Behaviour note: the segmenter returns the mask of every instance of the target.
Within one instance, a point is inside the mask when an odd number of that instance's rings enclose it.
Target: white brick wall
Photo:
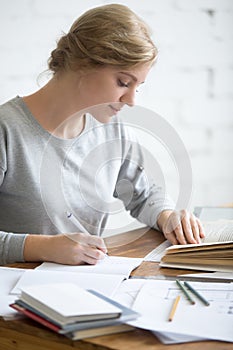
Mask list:
[[[159,59],[138,97],[138,104],[160,113],[171,123],[183,140],[189,152],[193,167],[194,181],[194,191],[191,205],[219,205],[233,201],[233,0],[123,0],[118,2],[128,5],[148,22],[152,30],[154,39],[160,51]],[[0,51],[1,55],[0,76],[0,104],[16,95],[28,94],[38,89],[37,78],[40,73],[45,70],[48,57],[62,31],[67,31],[75,18],[88,8],[115,1],[75,0],[0,0]],[[176,184],[172,184],[174,192]]]

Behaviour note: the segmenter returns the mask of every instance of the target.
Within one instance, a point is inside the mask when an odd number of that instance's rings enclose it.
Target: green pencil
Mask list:
[[[185,295],[191,304],[195,304],[195,302],[191,297],[184,287],[179,280],[176,280],[177,285],[178,285],[181,290]]]
[[[207,306],[211,305],[210,304],[203,296],[199,294],[200,293],[196,291],[188,282],[184,282],[184,285],[200,300]]]

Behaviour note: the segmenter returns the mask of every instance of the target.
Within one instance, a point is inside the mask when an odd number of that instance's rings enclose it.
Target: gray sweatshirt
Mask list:
[[[150,179],[144,167],[143,155],[139,144],[134,134],[118,117],[114,117],[110,123],[102,124],[96,121],[91,115],[87,114],[83,132],[75,139],[62,139],[54,136],[42,128],[30,112],[22,98],[17,97],[0,106],[0,264],[24,261],[23,256],[24,241],[27,234],[40,234],[55,235],[60,233],[77,232],[77,227],[66,217],[66,212],[72,212],[87,231],[94,235],[101,235],[106,225],[109,215],[118,213],[123,209],[129,211],[131,215],[148,226],[156,228],[157,217],[162,210],[174,208],[173,202],[166,196],[163,190]]]

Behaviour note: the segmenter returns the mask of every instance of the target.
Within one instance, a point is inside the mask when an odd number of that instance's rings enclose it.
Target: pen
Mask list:
[[[210,304],[203,296],[199,294],[200,293],[196,291],[188,282],[184,282],[184,285],[198,298],[207,306],[211,305]]]
[[[73,214],[67,211],[66,213],[67,217],[80,231],[84,233],[88,233],[89,235],[89,233],[82,225]]]
[[[73,214],[67,211],[66,213],[67,217],[80,231],[84,233],[89,234],[89,233],[77,219]],[[108,253],[105,253],[105,257],[109,257]]]
[[[174,317],[178,304],[180,300],[180,295],[178,295],[175,300],[172,306],[171,312],[170,312],[169,316],[168,321],[172,321]]]
[[[176,282],[179,287],[185,295],[191,304],[195,304],[195,302],[191,297],[184,287],[180,282],[179,280],[176,280]]]

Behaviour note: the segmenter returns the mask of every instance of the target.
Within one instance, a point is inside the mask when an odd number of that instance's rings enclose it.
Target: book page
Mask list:
[[[81,273],[89,273],[108,274],[112,274],[121,275],[125,277],[129,276],[132,270],[139,266],[143,260],[142,258],[132,258],[126,257],[110,256],[106,256],[103,260],[99,261],[96,265],[80,265],[76,266],[59,264],[55,263],[46,262],[41,264],[36,270],[59,271],[76,272]]]
[[[209,265],[197,264],[193,264],[171,263],[161,262],[160,265],[161,267],[165,267],[181,269],[195,270],[208,271],[212,271],[216,272],[217,271],[222,272],[233,273],[233,266],[221,266],[217,264],[215,265]]]
[[[222,220],[210,221],[203,221],[202,223],[204,227],[206,235],[206,236],[202,241],[203,243],[220,242],[229,241],[233,241],[233,220],[226,220],[220,219]]]
[[[196,253],[197,252],[210,250],[212,251],[218,249],[232,249],[233,247],[233,241],[226,241],[224,242],[210,242],[199,244],[192,244],[178,245],[174,245],[167,248],[166,247],[165,255],[172,254],[181,254],[189,252],[194,252],[194,248]]]

